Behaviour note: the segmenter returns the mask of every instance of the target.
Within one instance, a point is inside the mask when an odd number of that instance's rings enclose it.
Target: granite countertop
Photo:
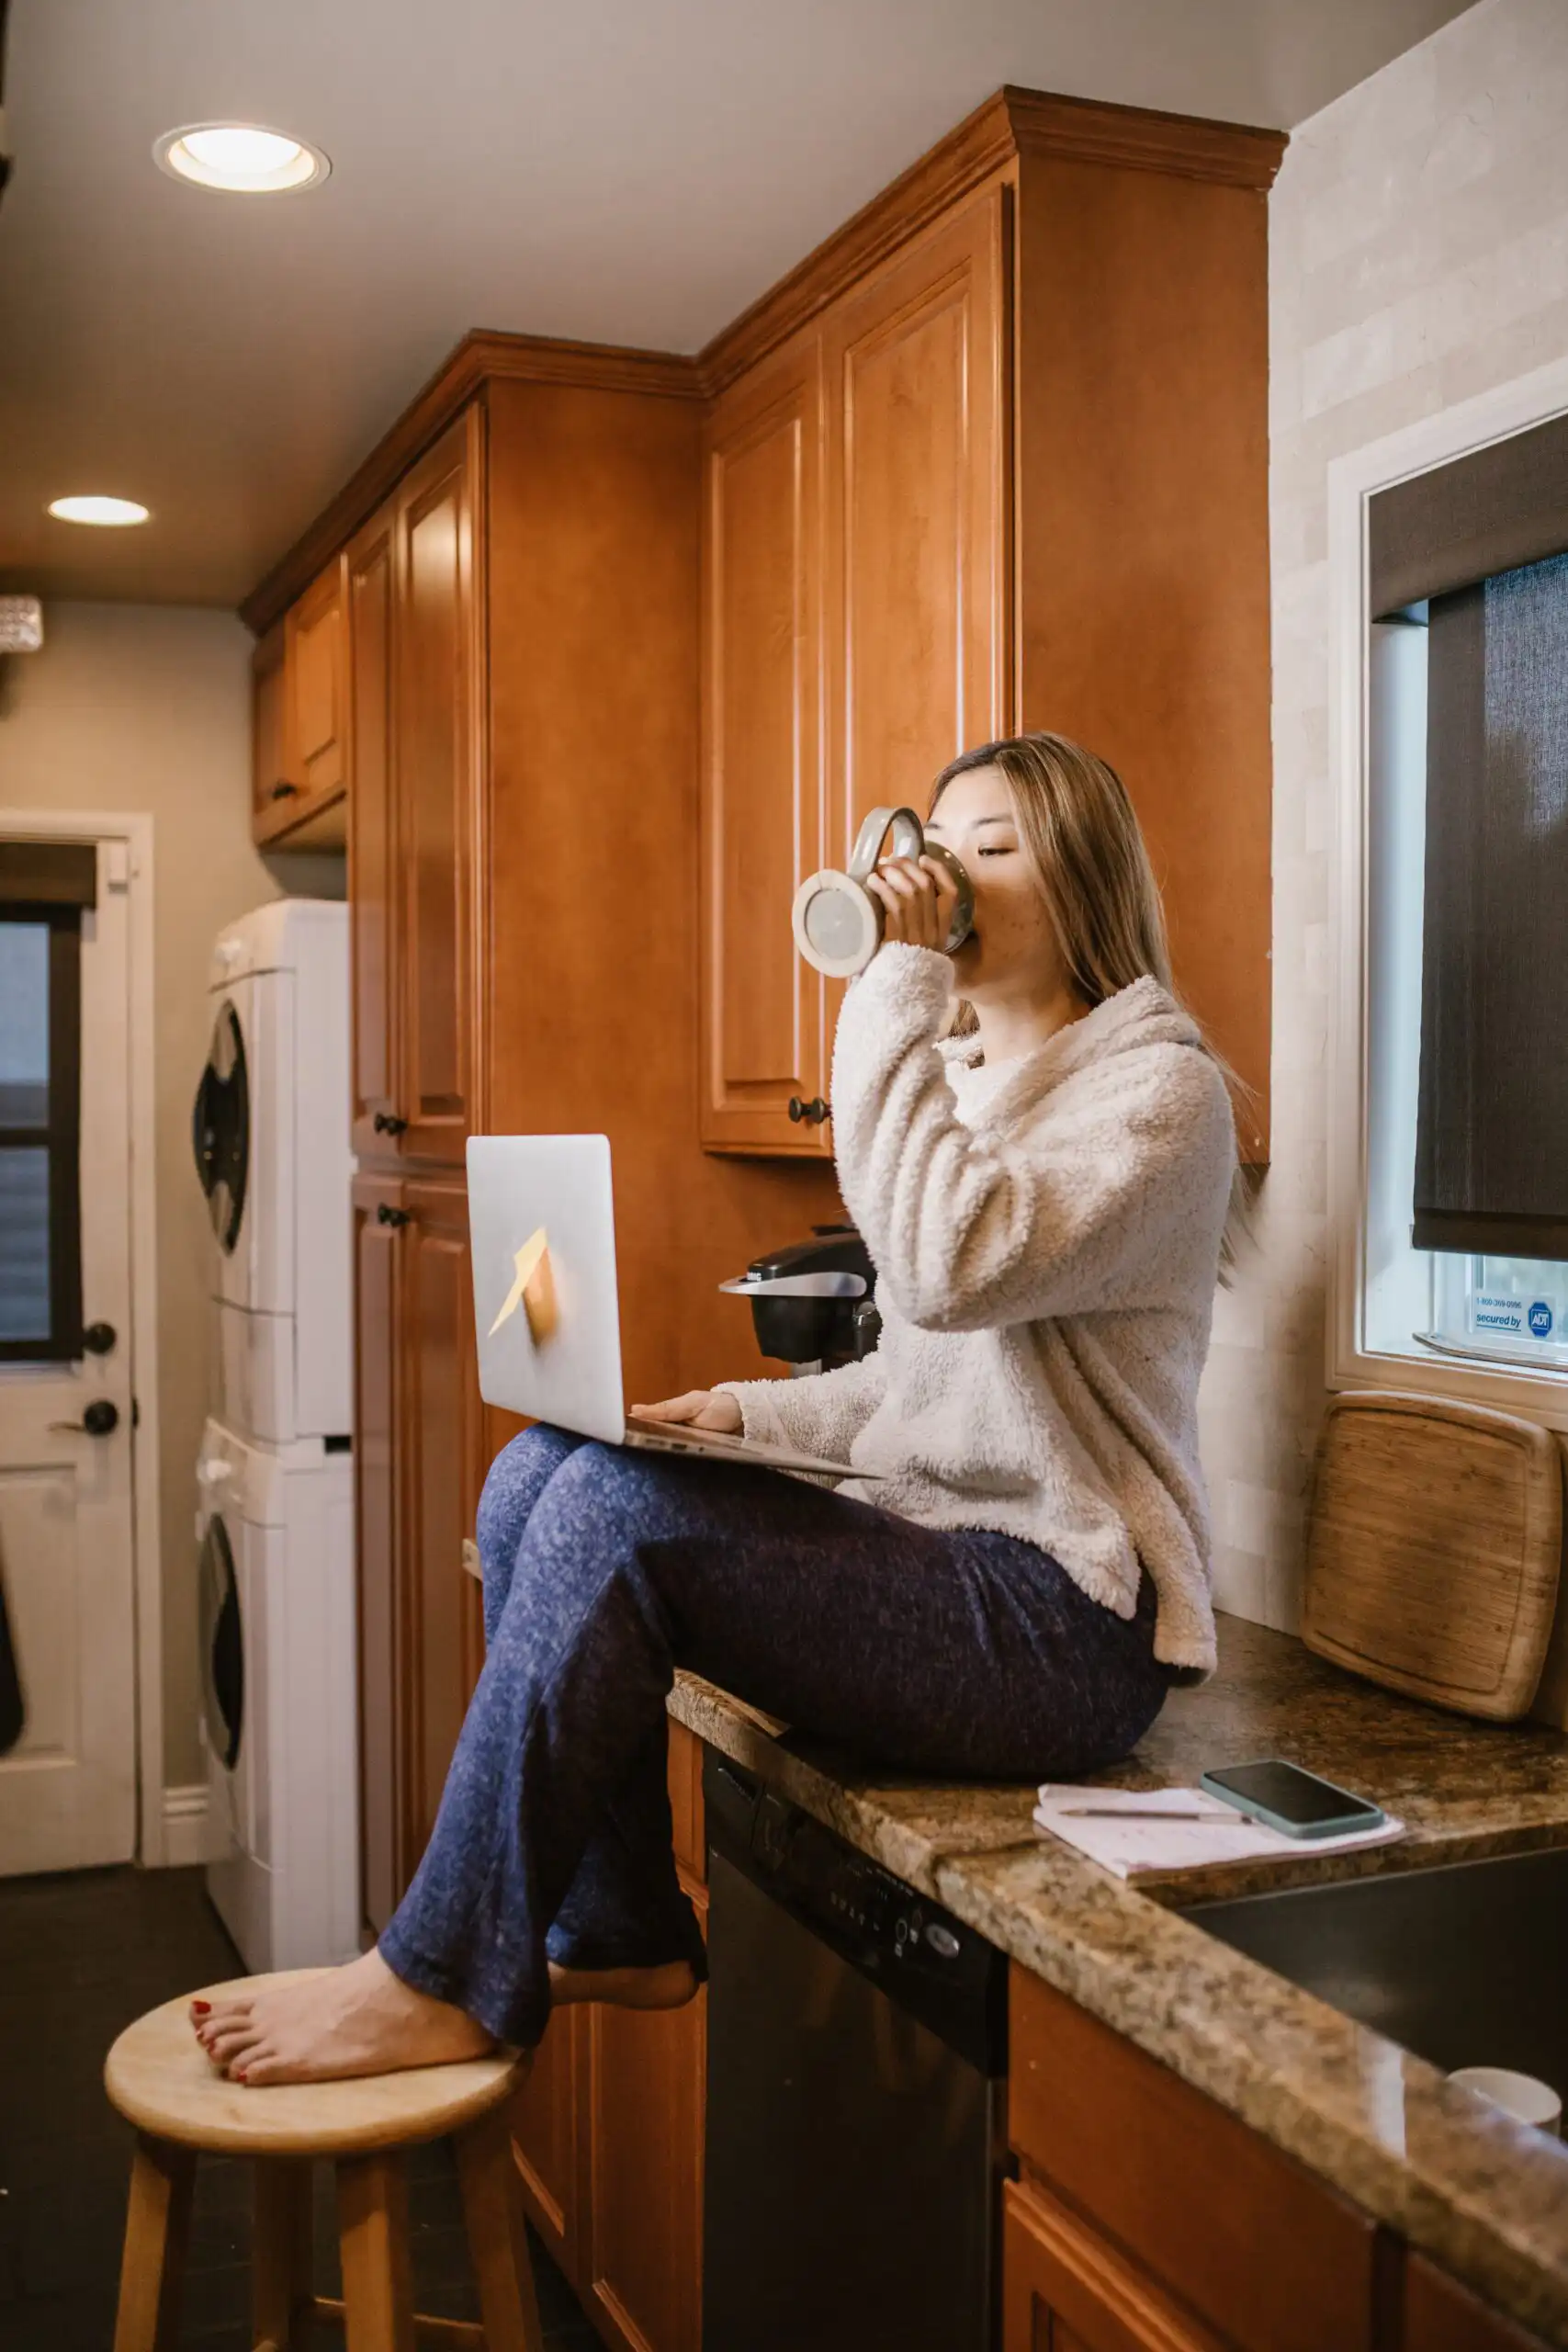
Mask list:
[[[1201,1688],[1173,1690],[1156,1724],[1126,1764],[1097,1778],[1107,1787],[1192,1783],[1206,1764],[1279,1753],[1376,1801],[1406,1822],[1408,1836],[1395,1846],[1123,1883],[1033,1827],[1032,1788],[898,1780],[797,1735],[696,1677],[681,1675],[670,1703],[673,1715],[1216,2100],[1503,2310],[1552,2343],[1568,2347],[1568,2145],[1519,2125],[1446,2083],[1434,2067],[1210,1937],[1181,1911],[1198,1902],[1269,1888],[1568,1844],[1568,1738],[1533,1726],[1483,1726],[1371,1688],[1311,1655],[1297,1640],[1235,1619],[1220,1619],[1220,1672]]]

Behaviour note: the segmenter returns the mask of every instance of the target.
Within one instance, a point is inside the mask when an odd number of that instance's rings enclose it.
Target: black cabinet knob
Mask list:
[[[299,788],[295,783],[280,780],[273,784],[270,789],[270,797],[276,802],[297,795]]]
[[[396,1114],[378,1111],[373,1119],[373,1129],[378,1133],[392,1136],[400,1135],[407,1128],[407,1120]]]
[[[829,1102],[819,1096],[805,1102],[800,1097],[791,1097],[787,1106],[789,1118],[793,1124],[821,1125],[831,1116]]]
[[[410,1212],[383,1203],[378,1205],[377,1221],[378,1225],[390,1227],[400,1227],[411,1222]]]
[[[83,1344],[85,1351],[96,1355],[105,1355],[111,1351],[117,1343],[118,1335],[114,1327],[107,1322],[98,1321],[87,1326],[83,1334]]]

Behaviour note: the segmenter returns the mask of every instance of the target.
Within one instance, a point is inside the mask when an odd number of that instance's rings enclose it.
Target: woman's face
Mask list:
[[[986,767],[962,773],[946,786],[925,829],[928,835],[956,854],[970,877],[975,894],[975,929],[953,959],[960,995],[976,1004],[1022,995],[1047,1001],[1065,986],[1066,977],[1054,930],[1031,862],[1020,837],[1010,788],[1000,769]]]

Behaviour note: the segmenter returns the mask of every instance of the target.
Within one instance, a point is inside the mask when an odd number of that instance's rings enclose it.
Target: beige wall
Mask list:
[[[209,1228],[191,1159],[188,1114],[208,1035],[207,959],[216,932],[240,912],[283,893],[343,896],[343,859],[276,855],[265,864],[249,840],[249,634],[232,615],[209,610],[60,602],[47,606],[45,649],[0,663],[0,804],[24,808],[128,810],[150,814],[154,821],[155,1022],[160,1424],[166,1783],[178,1786],[198,1779],[195,1556],[191,1537],[195,1462],[207,1397],[207,1286]]]
[[[1484,0],[1296,130],[1270,198],[1271,503],[1274,657],[1273,1162],[1263,1205],[1260,1254],[1219,1308],[1202,1400],[1202,1447],[1215,1507],[1217,1592],[1223,1606],[1292,1630],[1299,1613],[1306,1477],[1325,1398],[1326,1180],[1330,797],[1326,469],[1331,460],[1561,356],[1568,341],[1568,13],[1562,0]]]

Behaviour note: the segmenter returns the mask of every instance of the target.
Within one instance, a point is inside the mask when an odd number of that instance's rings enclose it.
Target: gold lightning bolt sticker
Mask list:
[[[539,1343],[556,1329],[559,1317],[546,1227],[540,1226],[514,1254],[514,1281],[488,1334],[492,1337],[522,1304],[534,1341]]]

